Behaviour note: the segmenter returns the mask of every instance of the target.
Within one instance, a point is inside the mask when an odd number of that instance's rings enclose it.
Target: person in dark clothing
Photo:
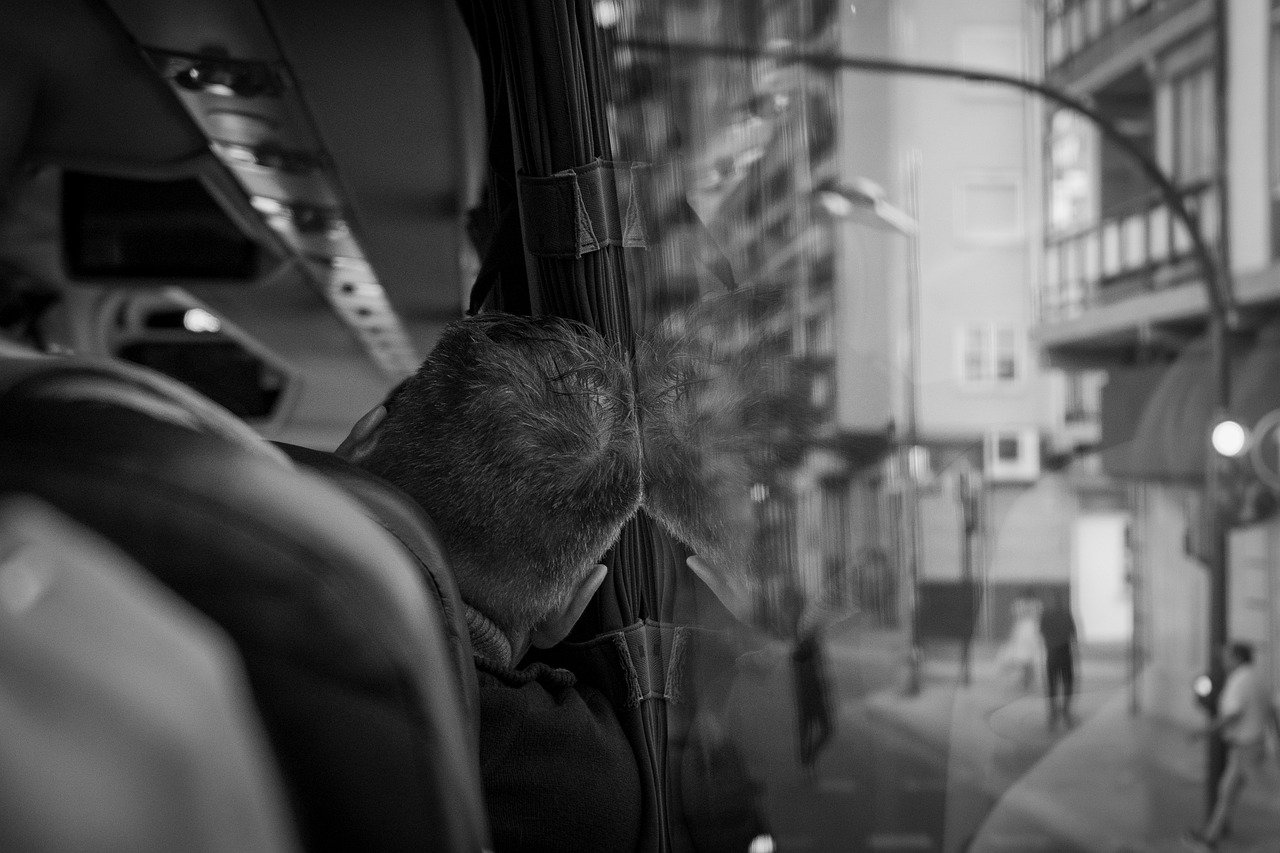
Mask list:
[[[1046,688],[1048,708],[1048,725],[1051,729],[1056,727],[1060,716],[1068,728],[1074,724],[1071,709],[1075,678],[1076,627],[1066,602],[1066,595],[1060,591],[1054,597],[1050,607],[1040,615],[1040,632],[1044,642],[1046,661]],[[1057,698],[1061,692],[1061,707]]]
[[[477,657],[481,717],[480,766],[497,851],[594,851],[628,853],[637,849],[641,816],[641,784],[635,757],[610,704],[602,693],[577,681],[571,672],[541,663],[518,669]]]
[[[799,640],[791,653],[797,710],[799,756],[801,765],[811,780],[815,774],[815,765],[818,755],[833,734],[832,705],[825,655],[818,631],[808,633]]]
[[[384,405],[361,420],[339,452],[411,495],[436,524],[464,601],[479,687],[481,773],[496,851],[631,851],[638,845],[642,806],[639,766],[615,712],[602,693],[578,682],[571,672],[542,663],[520,666],[529,647],[550,648],[566,636],[606,576],[607,567],[597,562],[640,503],[640,444],[629,370],[599,335],[584,325],[557,318],[488,314],[451,323],[416,374],[395,389]]]

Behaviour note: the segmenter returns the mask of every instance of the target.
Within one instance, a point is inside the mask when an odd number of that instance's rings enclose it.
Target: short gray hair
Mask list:
[[[641,493],[640,448],[629,367],[599,334],[582,324],[560,318],[485,314],[451,323],[419,370],[392,393],[376,447],[361,464],[417,499],[438,527],[464,598],[506,630],[526,630],[563,605],[573,588],[616,539],[624,522],[636,512]]]

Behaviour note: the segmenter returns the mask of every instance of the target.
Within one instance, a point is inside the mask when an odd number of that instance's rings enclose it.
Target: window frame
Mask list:
[[[961,323],[956,330],[956,371],[959,384],[963,389],[986,390],[1018,387],[1024,383],[1029,373],[1027,340],[1024,327],[1016,323],[996,321],[974,321]],[[1001,362],[1007,359],[1012,366],[1012,376],[1001,377]],[[1007,334],[1009,338],[1007,345],[1002,345],[1000,338]],[[979,374],[974,376],[970,368],[979,365]],[[979,341],[977,348],[972,345]]]

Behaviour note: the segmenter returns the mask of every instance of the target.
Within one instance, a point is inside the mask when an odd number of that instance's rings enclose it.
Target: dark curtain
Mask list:
[[[595,25],[589,0],[457,0],[482,63],[489,131],[489,178],[484,204],[472,217],[472,234],[483,262],[472,298],[472,310],[488,306],[508,311],[559,315],[586,322],[627,352],[634,352],[636,330],[631,307],[644,279],[643,224],[634,217],[643,166],[613,161],[608,123],[610,81],[607,37]],[[723,756],[699,745],[692,760],[684,754],[696,703],[692,684],[713,682],[698,674],[729,669],[728,649],[714,640],[712,632],[692,627],[694,613],[710,601],[683,563],[688,553],[642,514],[627,526],[609,558],[610,576],[568,641],[550,654],[613,697],[639,762],[647,800],[643,850],[746,849],[753,828],[733,817],[740,831],[707,835],[716,818],[695,812],[710,810],[725,813],[741,806],[692,789],[690,760],[723,764]],[[705,778],[706,785],[724,784],[722,779]]]

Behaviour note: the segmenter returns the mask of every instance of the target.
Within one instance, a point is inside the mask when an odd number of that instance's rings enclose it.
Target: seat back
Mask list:
[[[296,470],[286,458],[209,401],[174,392],[166,378],[110,363],[51,358],[37,367],[0,362],[0,434],[0,492],[33,493],[109,540],[225,630],[237,647],[290,795],[304,845],[312,849],[409,849],[476,850],[488,843],[475,753],[465,722],[440,607],[402,547],[348,497],[323,479]]]
[[[450,647],[458,685],[473,733],[478,737],[478,691],[471,646],[462,599],[433,523],[418,502],[387,481],[332,453],[276,441],[276,446],[297,464],[324,477],[337,485],[364,508],[370,519],[376,522],[404,546],[440,604],[446,638]]]
[[[44,503],[28,496],[0,498],[0,815],[0,850],[129,850],[161,853],[176,850],[273,853],[298,849],[278,771],[251,700],[238,655],[224,633],[108,543]]]

